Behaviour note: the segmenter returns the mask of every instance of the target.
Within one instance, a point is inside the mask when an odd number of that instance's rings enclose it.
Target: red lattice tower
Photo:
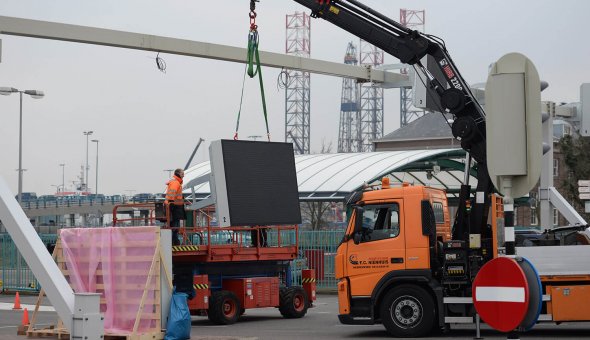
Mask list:
[[[297,154],[309,154],[310,150],[310,73],[308,72],[293,70],[287,70],[288,76],[288,80],[285,92],[286,104],[285,141],[294,143],[294,149]],[[303,12],[296,12],[291,15],[286,15],[286,54],[309,58],[310,56],[310,45],[311,25],[310,16]]]

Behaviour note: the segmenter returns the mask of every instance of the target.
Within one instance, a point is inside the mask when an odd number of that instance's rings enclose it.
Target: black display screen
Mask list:
[[[233,226],[254,225],[268,225],[301,224],[301,218],[296,171],[293,147],[291,143],[221,140],[229,209],[231,222]]]

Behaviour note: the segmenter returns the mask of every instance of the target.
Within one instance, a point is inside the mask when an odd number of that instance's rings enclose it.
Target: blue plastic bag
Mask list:
[[[166,333],[165,340],[183,340],[190,339],[191,325],[191,319],[187,301],[187,294],[174,292],[171,301]]]

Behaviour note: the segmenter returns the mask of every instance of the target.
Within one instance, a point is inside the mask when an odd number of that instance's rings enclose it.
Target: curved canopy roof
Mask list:
[[[345,198],[349,193],[361,189],[366,183],[371,184],[380,182],[381,178],[389,175],[391,183],[397,183],[406,182],[444,189],[452,196],[459,191],[461,183],[464,177],[464,165],[465,151],[460,149],[430,149],[428,150],[392,151],[376,152],[296,155],[295,159],[300,199],[309,200],[337,201]],[[203,180],[210,174],[210,164],[207,160],[188,169],[185,173],[185,192],[190,193],[193,186],[197,198],[205,198],[209,196],[210,191],[208,182]],[[478,184],[472,171],[470,181],[471,186]],[[440,167],[440,172],[435,171]]]

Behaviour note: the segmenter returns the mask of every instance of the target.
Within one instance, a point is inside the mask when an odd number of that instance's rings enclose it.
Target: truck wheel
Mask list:
[[[395,337],[421,337],[427,335],[432,329],[434,324],[436,313],[433,299],[425,290],[417,286],[409,285],[402,285],[395,288],[385,295],[380,308],[380,315],[383,323],[389,334]]]
[[[302,287],[290,287],[284,290],[281,290],[280,295],[279,311],[284,318],[299,318],[303,317],[306,313],[308,308],[308,299],[307,295],[305,291]]]
[[[239,318],[241,309],[239,301],[234,293],[227,291],[217,291],[212,294],[210,300],[208,312],[208,316],[209,320],[216,324],[227,325],[235,323]]]

